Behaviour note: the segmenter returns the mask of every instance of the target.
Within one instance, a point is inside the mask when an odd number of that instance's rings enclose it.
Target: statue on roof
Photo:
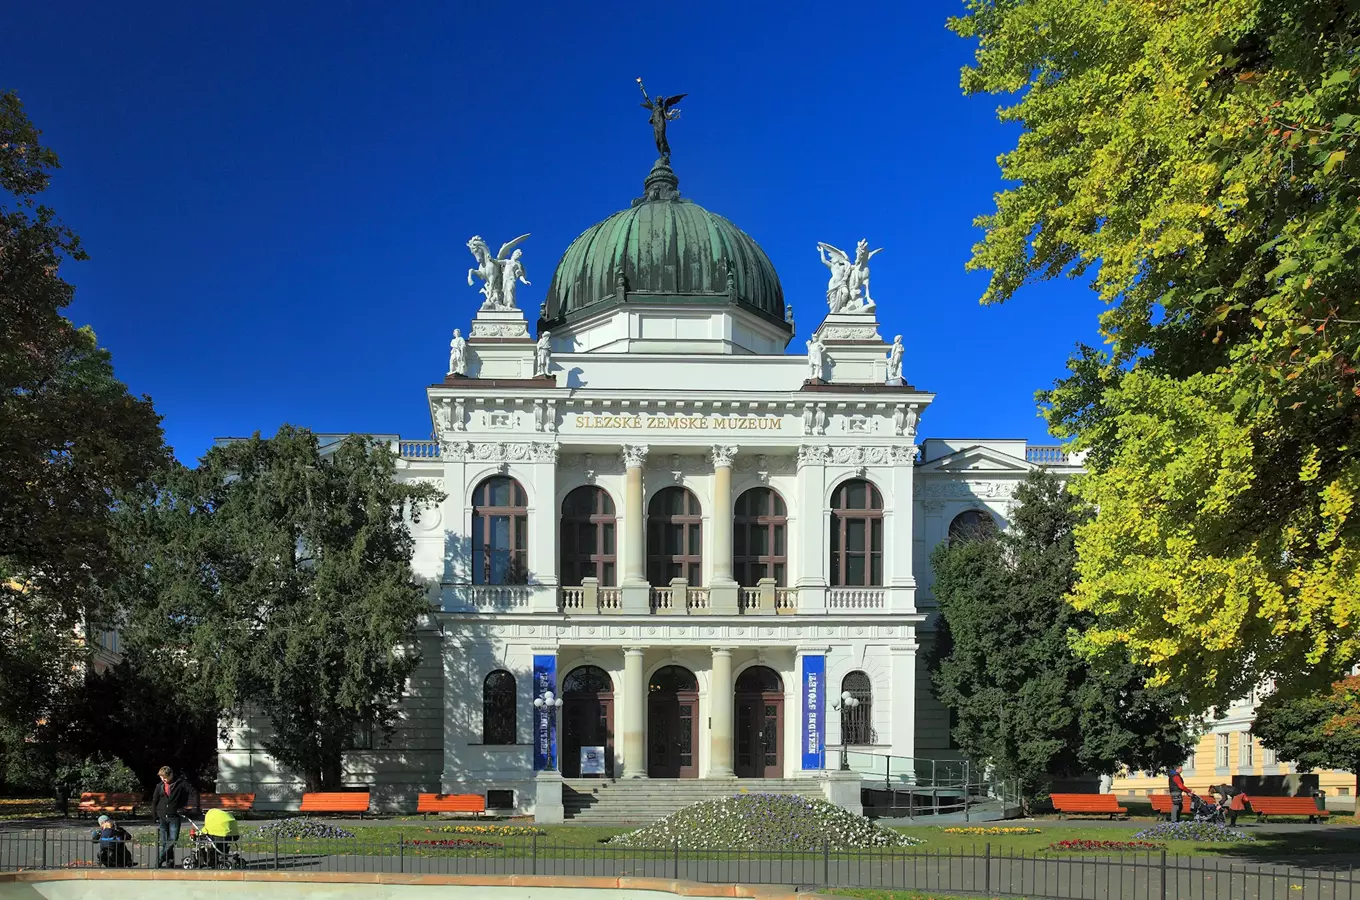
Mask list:
[[[872,312],[876,305],[869,293],[869,260],[884,248],[869,251],[867,240],[861,239],[858,243],[854,260],[847,254],[832,245],[822,242],[818,242],[819,258],[832,272],[826,293],[830,313],[866,314]]]
[[[468,270],[467,283],[472,286],[474,275],[483,281],[481,292],[485,299],[480,309],[492,311],[516,310],[513,287],[507,296],[503,279],[506,266],[517,267],[522,277],[523,267],[518,261],[521,252],[514,248],[530,235],[526,233],[502,245],[498,253],[493,255],[482,237],[475,234],[466,244],[478,265]],[[505,256],[514,249],[514,257]]]
[[[517,283],[532,284],[527,278],[524,267],[520,260],[522,253],[522,249],[516,248],[508,260],[502,260],[502,305],[509,310],[518,308],[516,302]]]
[[[662,162],[669,164],[670,156],[670,149],[666,134],[667,123],[678,119],[681,111],[675,107],[687,94],[674,95],[669,97],[649,97],[643,84],[641,77],[637,77],[637,82],[644,98],[643,107],[651,111],[650,122],[653,126],[655,143]]]

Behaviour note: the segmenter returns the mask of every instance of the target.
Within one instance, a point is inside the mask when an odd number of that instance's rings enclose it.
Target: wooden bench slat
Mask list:
[[[1158,813],[1170,815],[1172,803],[1170,794],[1150,794],[1149,798],[1152,809]],[[1186,814],[1191,814],[1193,810],[1190,794],[1182,795],[1182,812]]]
[[[368,811],[370,803],[370,792],[318,792],[316,793],[304,793],[299,811],[306,812],[354,813],[362,814]]]
[[[77,808],[77,813],[132,813],[141,801],[141,797],[137,794],[125,793],[82,792]]]
[[[422,793],[418,796],[417,812],[423,814],[447,812],[468,812],[481,814],[486,812],[486,801],[484,796],[476,794],[448,794]]]
[[[1113,817],[1117,815],[1127,815],[1128,810],[1118,804],[1118,798],[1112,794],[1055,794],[1049,796],[1055,811],[1061,814],[1104,814]]]
[[[221,809],[233,811],[252,811],[255,803],[256,793],[202,793],[200,797],[200,806],[204,809]]]
[[[1247,798],[1252,810],[1263,820],[1271,815],[1307,817],[1311,823],[1330,816],[1330,811],[1317,808],[1315,801],[1310,797],[1268,797],[1252,795]]]

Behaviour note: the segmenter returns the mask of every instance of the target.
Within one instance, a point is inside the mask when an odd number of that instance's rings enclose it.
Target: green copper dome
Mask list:
[[[589,228],[571,243],[557,265],[540,317],[540,330],[616,304],[652,302],[704,306],[735,304],[755,312],[792,333],[792,324],[787,322],[782,287],[772,263],[757,243],[728,220],[680,197],[675,173],[663,162],[656,163],[645,182],[645,195],[628,208]]]

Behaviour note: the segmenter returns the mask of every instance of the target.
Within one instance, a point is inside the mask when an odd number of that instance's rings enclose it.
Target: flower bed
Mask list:
[[[1111,840],[1067,839],[1051,843],[1047,849],[1061,851],[1077,851],[1081,852],[1094,851],[1121,852],[1161,850],[1165,848],[1164,844],[1140,840],[1127,841]]]
[[[1017,826],[1011,827],[989,827],[971,826],[969,827],[948,827],[943,829],[944,833],[950,834],[988,836],[1025,835],[1037,834],[1041,833],[1041,829]]]
[[[447,825],[432,829],[425,829],[441,833],[460,834],[473,834],[497,836],[540,836],[548,834],[545,830],[532,826],[506,825]]]
[[[1138,838],[1165,841],[1174,840],[1213,843],[1236,842],[1249,842],[1257,840],[1251,834],[1214,823],[1180,821],[1182,822],[1164,822],[1136,833],[1133,837]]]
[[[260,826],[248,834],[246,839],[275,838],[290,840],[355,838],[354,833],[338,826],[305,817],[295,817],[273,821]]]
[[[678,846],[684,849],[819,850],[826,846],[836,849],[916,845],[923,841],[879,826],[865,818],[823,801],[796,796],[751,793],[696,803],[644,828],[610,839],[609,844],[636,848]]]
[[[422,849],[503,849],[504,844],[481,840],[465,838],[455,839],[414,840],[405,842],[410,846]]]

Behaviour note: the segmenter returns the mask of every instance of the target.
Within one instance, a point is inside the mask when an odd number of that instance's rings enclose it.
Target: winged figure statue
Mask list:
[[[502,245],[498,253],[493,255],[482,237],[476,234],[466,243],[478,266],[468,270],[467,281],[469,286],[473,285],[474,275],[483,281],[481,292],[485,298],[481,308],[485,310],[505,310],[517,308],[514,301],[513,290],[507,299],[503,277],[504,268],[512,259],[506,255],[515,252],[514,263],[519,267],[518,258],[519,252],[514,249],[530,235],[526,233]],[[521,266],[518,271],[521,275],[523,271]]]
[[[640,106],[651,111],[650,122],[653,128],[656,147],[662,161],[669,164],[671,152],[666,133],[667,123],[678,119],[681,111],[676,106],[688,94],[681,94],[668,97],[657,96],[649,97],[641,80],[638,76],[637,81],[645,101]]]
[[[827,300],[830,313],[869,313],[877,306],[869,294],[869,260],[884,248],[869,251],[867,240],[862,239],[858,243],[854,259],[843,251],[825,242],[818,242],[819,258],[831,271],[827,289]]]

